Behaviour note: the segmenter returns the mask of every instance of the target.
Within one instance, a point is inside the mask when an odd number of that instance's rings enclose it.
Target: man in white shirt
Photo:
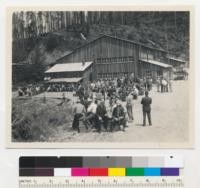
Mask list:
[[[97,103],[96,103],[90,99],[87,101],[92,103],[88,106],[87,111],[89,113],[97,114],[96,113]]]
[[[89,104],[90,103],[87,109],[87,115],[86,120],[91,126],[93,129],[95,126],[97,121],[96,117],[97,119],[96,113],[97,105],[97,101],[92,101],[92,99],[88,99]]]
[[[95,87],[95,83],[92,82],[91,85],[91,90],[94,91]]]
[[[74,118],[72,126],[73,129],[78,131],[79,132],[80,132],[79,123],[80,119],[84,116],[85,112],[85,107],[81,104],[80,100],[78,100],[74,107],[73,114],[74,112]]]

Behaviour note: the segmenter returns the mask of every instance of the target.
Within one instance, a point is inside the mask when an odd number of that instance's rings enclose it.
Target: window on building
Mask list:
[[[147,53],[143,51],[141,51],[140,55],[141,59],[147,59]]]

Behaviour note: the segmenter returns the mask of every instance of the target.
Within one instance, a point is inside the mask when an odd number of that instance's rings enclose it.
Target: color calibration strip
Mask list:
[[[21,157],[19,164],[19,176],[43,176],[66,177],[77,177],[106,176],[115,177],[138,176],[179,176],[181,168],[183,168],[183,161],[181,157],[175,156],[177,157],[172,156],[150,157],[136,156],[138,157]]]
[[[20,176],[44,176],[65,177],[77,177],[82,176],[80,177],[97,176],[106,176],[115,177],[134,176],[178,176],[180,175],[179,170],[179,168],[53,168],[55,169],[48,168],[44,169],[40,168],[41,169],[38,168],[34,169],[20,169]]]
[[[147,168],[151,167],[166,168],[182,168],[184,167],[183,162],[183,160],[181,156],[157,156],[147,157],[141,156],[138,156],[134,157],[21,157],[19,161],[19,167],[22,168],[73,168],[77,167],[78,168],[100,168],[98,167],[104,168],[117,167],[117,168],[121,167],[124,168],[128,167],[139,168]]]

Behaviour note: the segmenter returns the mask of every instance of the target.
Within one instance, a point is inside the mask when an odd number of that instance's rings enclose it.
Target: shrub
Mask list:
[[[42,103],[42,99],[34,99],[26,101],[17,99],[13,99],[12,118],[12,133],[14,141],[45,141],[47,140],[53,135],[57,132],[59,126],[66,124],[71,127],[70,123],[72,118],[71,109],[69,104],[63,104],[63,107],[59,107],[57,104],[58,101],[49,101],[48,99],[47,103]]]

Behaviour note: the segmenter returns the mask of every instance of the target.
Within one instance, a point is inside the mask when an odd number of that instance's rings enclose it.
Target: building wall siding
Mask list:
[[[77,49],[72,53],[59,60],[58,61],[57,63],[75,62],[88,61],[92,61],[95,63],[96,60],[100,58],[104,58],[123,57],[130,56],[134,58],[134,62],[133,60],[132,63],[128,62],[126,66],[123,62],[124,67],[122,65],[120,69],[120,64],[116,63],[116,66],[115,64],[109,65],[104,64],[105,68],[102,68],[103,65],[96,65],[97,72],[101,72],[104,70],[109,72],[113,72],[113,70],[125,72],[133,72],[137,75],[137,65],[139,61],[139,47],[137,44],[131,43],[115,38],[106,37],[102,37],[84,46]]]
[[[149,59],[162,60],[162,62],[166,63],[166,53],[158,50],[149,48],[136,43],[112,37],[106,36],[102,37],[97,39],[79,48],[75,49],[72,53],[57,61],[57,63],[75,62],[90,61],[94,61],[94,66],[93,73],[94,75],[103,74],[115,74],[117,71],[120,75],[122,73],[127,73],[129,74],[133,73],[137,76],[144,76],[144,70],[147,67],[140,63],[140,58]],[[108,58],[113,58],[116,57],[116,62],[109,63],[109,61],[104,63],[98,62],[98,59]],[[126,61],[120,62],[120,57],[132,57],[132,61]],[[156,70],[152,67],[152,72]]]

